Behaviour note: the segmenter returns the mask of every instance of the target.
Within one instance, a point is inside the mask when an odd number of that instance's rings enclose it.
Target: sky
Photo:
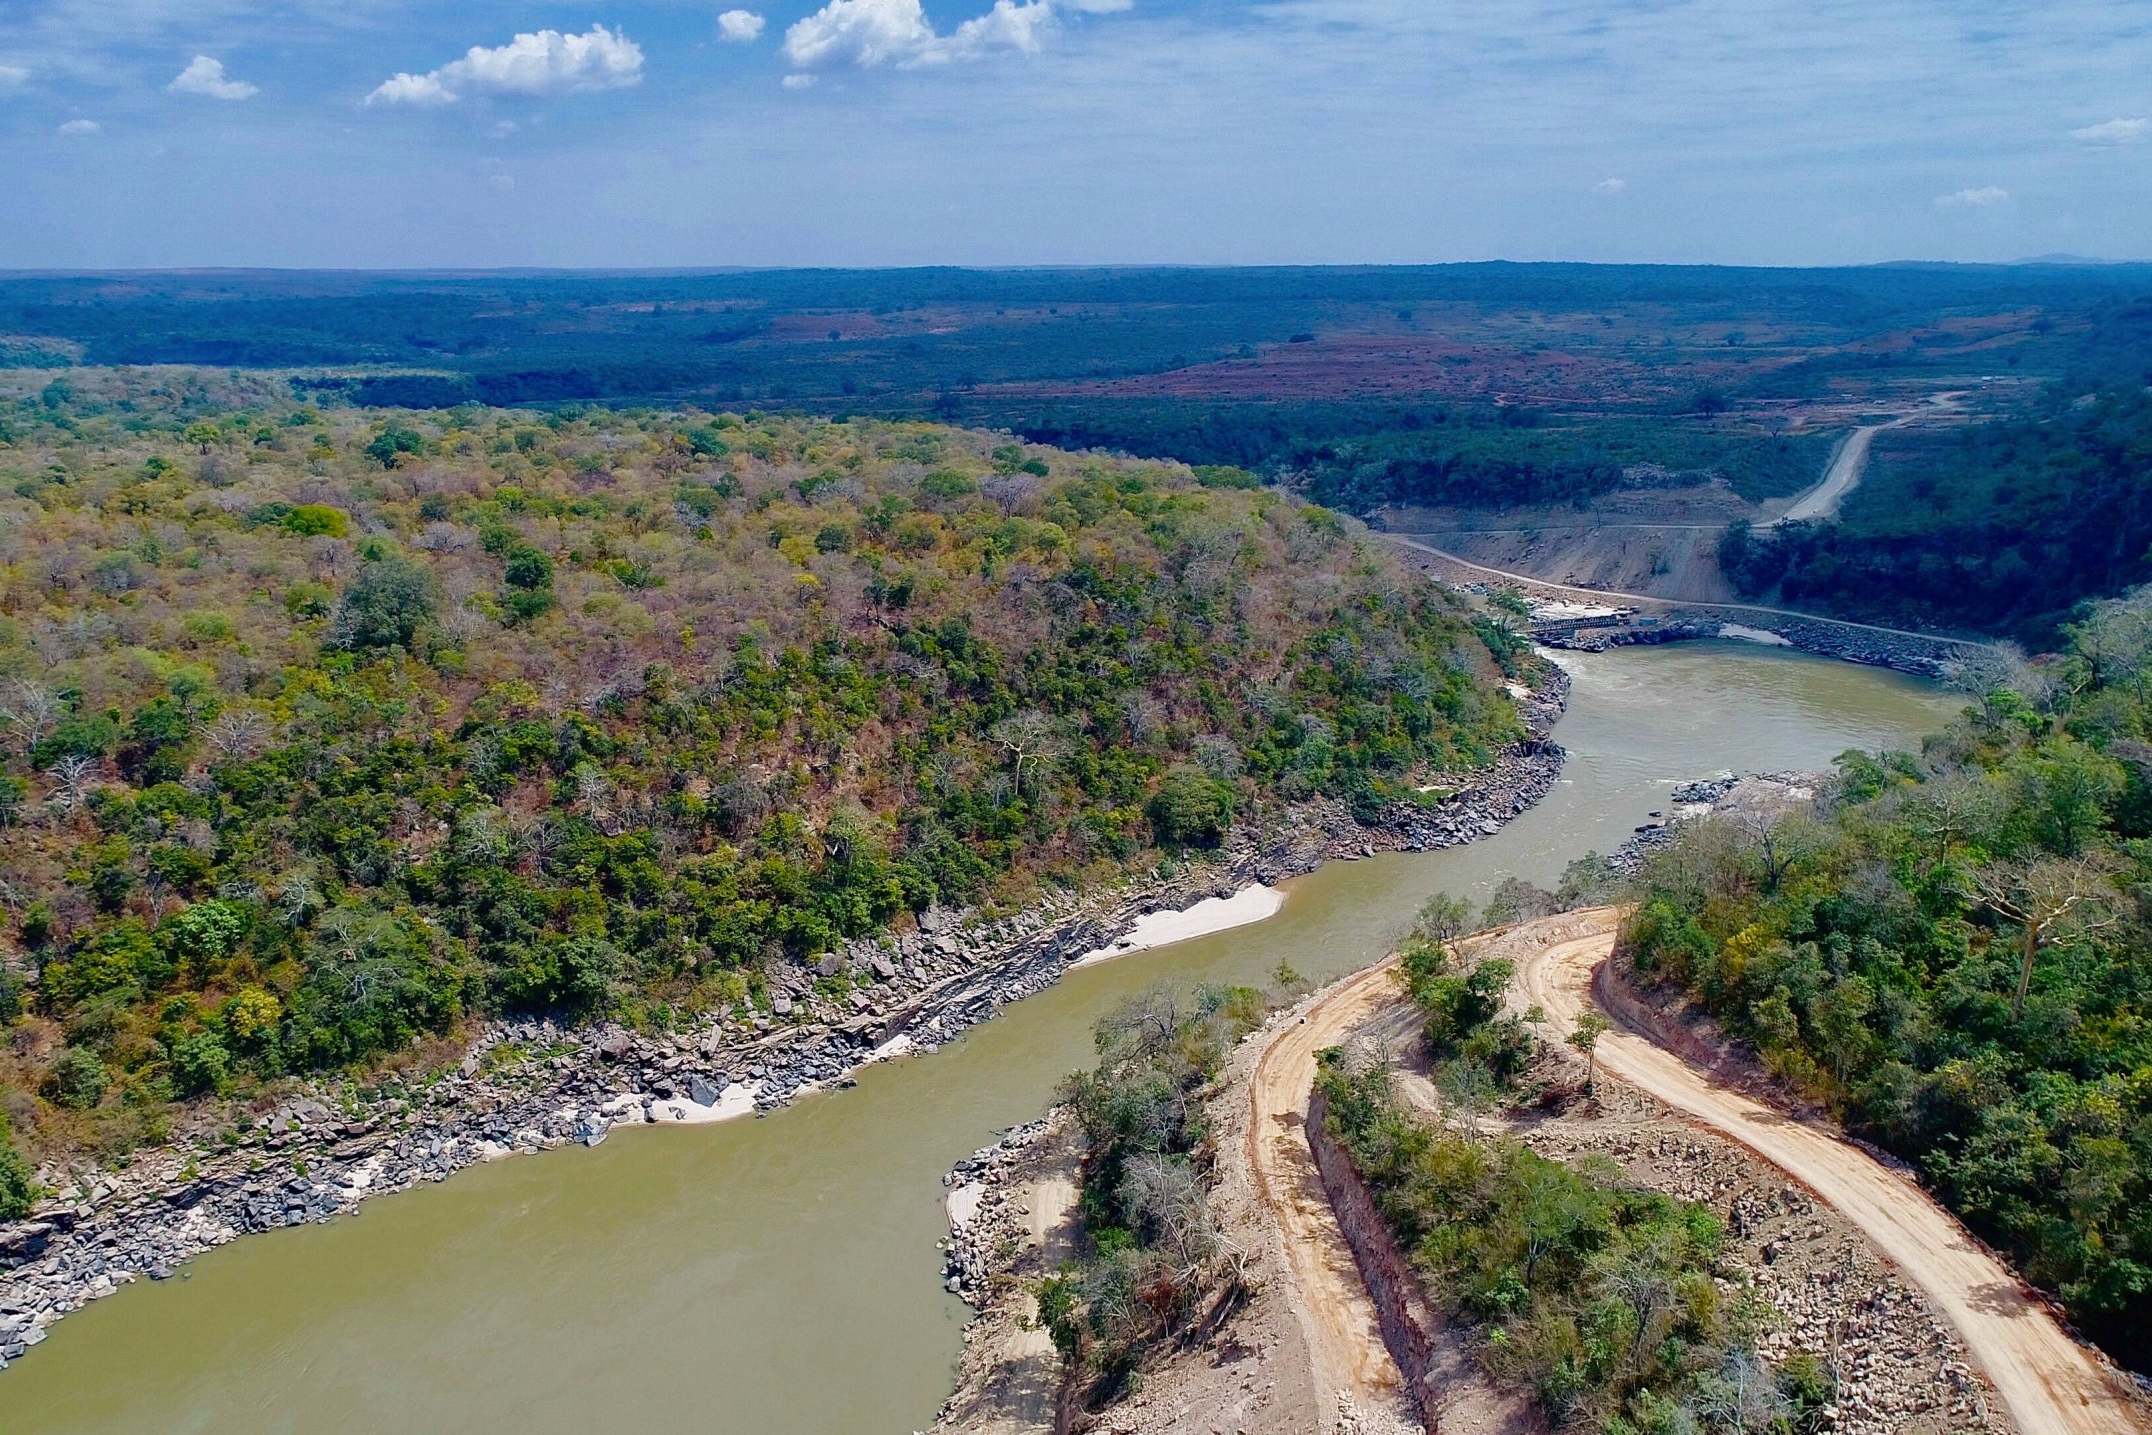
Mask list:
[[[377,0],[0,0],[0,267],[398,267],[1430,262],[1469,259],[1818,264],[1908,259],[2002,261],[2049,253],[2152,259],[2152,0],[924,0],[729,0],[560,5]]]

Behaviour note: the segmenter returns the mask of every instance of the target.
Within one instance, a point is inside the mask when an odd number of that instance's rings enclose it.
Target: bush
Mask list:
[[[291,508],[281,519],[282,526],[291,532],[303,536],[327,536],[340,538],[347,535],[349,528],[348,518],[341,510],[325,504],[301,504]]]
[[[53,1101],[71,1109],[84,1110],[96,1106],[102,1099],[109,1085],[109,1074],[104,1063],[94,1052],[82,1047],[69,1047],[55,1062],[47,1082]]]
[[[412,646],[419,631],[434,614],[431,580],[423,570],[400,558],[386,558],[367,564],[345,594],[336,615],[335,646],[358,650]]]
[[[1179,764],[1171,769],[1149,804],[1148,813],[1157,842],[1163,846],[1215,847],[1223,840],[1235,814],[1232,788],[1208,776],[1202,769],[1191,764]]]
[[[231,1053],[215,1033],[203,1031],[182,1039],[173,1047],[171,1062],[175,1088],[181,1096],[224,1092],[230,1084],[233,1065]]]
[[[35,1183],[28,1163],[14,1147],[4,1118],[0,1118],[0,1221],[18,1220],[28,1215],[33,1205],[44,1193]]]

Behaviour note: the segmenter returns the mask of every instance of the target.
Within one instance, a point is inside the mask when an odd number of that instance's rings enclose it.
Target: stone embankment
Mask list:
[[[1801,614],[1791,610],[1749,604],[1688,602],[1560,583],[1476,564],[1404,534],[1388,535],[1410,567],[1440,581],[1483,596],[1498,590],[1540,605],[1571,606],[1580,603],[1625,605],[1626,612],[1601,624],[1563,620],[1534,624],[1534,638],[1545,646],[1593,652],[1615,647],[1730,637],[1785,646],[1822,656],[1937,678],[1948,677],[1969,660],[1993,654],[1992,644]]]
[[[1648,645],[1728,637],[1778,644],[1820,656],[1938,679],[1950,677],[1968,656],[1966,645],[1950,640],[1848,625],[1790,615],[1771,615],[1742,611],[1737,623],[1707,607],[1674,607],[1653,615],[1603,627],[1580,626],[1571,631],[1534,634],[1543,646],[1598,653],[1617,646]]]
[[[577,1142],[595,1146],[616,1126],[771,1111],[807,1092],[844,1084],[870,1060],[934,1047],[1052,983],[1079,957],[1110,945],[1142,916],[1304,873],[1327,859],[1454,846],[1492,833],[1539,801],[1559,776],[1563,753],[1546,735],[1563,707],[1567,686],[1558,674],[1520,704],[1531,734],[1487,769],[1430,778],[1430,786],[1452,794],[1436,805],[1396,804],[1378,825],[1361,824],[1336,800],[1297,805],[1259,831],[1241,831],[1210,860],[1092,894],[1056,894],[1013,916],[930,909],[911,931],[856,941],[810,965],[785,964],[766,973],[766,1004],[689,1032],[653,1033],[527,1019],[490,1026],[447,1071],[389,1076],[369,1086],[323,1083],[240,1119],[238,1126],[139,1154],[127,1168],[86,1177],[45,1171],[44,1184],[61,1191],[23,1221],[0,1225],[0,1368],[42,1339],[52,1321],[140,1276],[161,1280],[191,1256],[251,1233],[334,1218],[367,1197],[440,1180],[478,1161]]]
[[[1381,1338],[1404,1377],[1406,1397],[1428,1431],[1438,1429],[1440,1354],[1438,1342],[1443,1323],[1427,1298],[1419,1279],[1349,1154],[1327,1131],[1327,1100],[1318,1090],[1309,1102],[1306,1133],[1315,1169],[1375,1310]]]

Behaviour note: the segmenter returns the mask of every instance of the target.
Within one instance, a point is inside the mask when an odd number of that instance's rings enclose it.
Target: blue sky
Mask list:
[[[0,0],[0,266],[314,266],[1405,262],[1484,258],[1825,263],[1906,258],[2001,260],[2046,252],[2152,258],[2152,0],[1914,3],[1885,0],[796,0],[568,6],[383,0]]]

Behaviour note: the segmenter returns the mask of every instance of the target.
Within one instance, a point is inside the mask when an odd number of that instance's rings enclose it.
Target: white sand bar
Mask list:
[[[734,1081],[724,1089],[715,1103],[705,1105],[683,1096],[657,1100],[650,1108],[651,1119],[657,1123],[706,1124],[752,1115],[755,1108],[753,1087]]]
[[[969,1225],[976,1216],[987,1190],[984,1182],[970,1181],[951,1190],[946,1199],[947,1211],[952,1232],[959,1232]]]
[[[1772,646],[1791,646],[1790,640],[1779,634],[1770,631],[1736,623],[1725,623],[1720,626],[1719,637],[1751,642]]]
[[[1082,967],[1135,952],[1163,946],[1261,921],[1275,914],[1285,902],[1282,890],[1256,883],[1226,897],[1205,899],[1184,910],[1153,912],[1138,918],[1132,929],[1118,941],[1083,955],[1071,966]]]

